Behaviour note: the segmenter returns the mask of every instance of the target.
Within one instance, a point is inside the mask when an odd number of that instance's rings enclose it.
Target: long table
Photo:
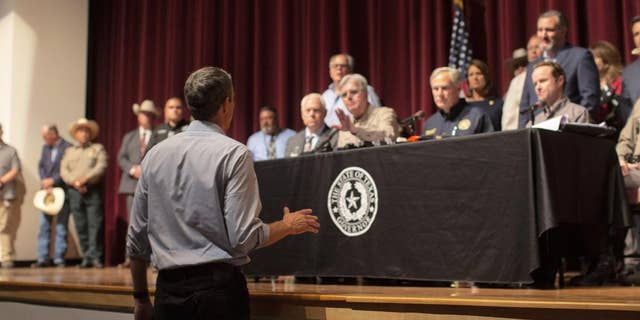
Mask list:
[[[337,276],[430,280],[453,280],[498,283],[531,283],[531,273],[541,266],[541,257],[555,244],[541,241],[544,235],[567,226],[610,225],[623,228],[630,224],[623,183],[612,141],[574,134],[534,129],[512,131],[343,151],[255,163],[263,206],[261,217],[266,222],[281,218],[283,206],[288,206],[293,210],[311,207],[322,225],[319,233],[290,237],[270,247],[256,251],[244,271],[253,275]],[[575,244],[563,243],[567,254],[580,254],[579,239]]]

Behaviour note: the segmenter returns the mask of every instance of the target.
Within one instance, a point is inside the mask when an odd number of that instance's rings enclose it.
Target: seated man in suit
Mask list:
[[[324,145],[323,149],[328,150],[333,150],[337,143],[337,135],[331,135],[332,131],[329,127],[325,125],[324,119],[327,114],[325,103],[321,95],[317,93],[310,93],[303,97],[301,101],[301,118],[306,127],[297,133],[288,140],[285,155],[287,157],[294,157],[304,153],[308,153],[314,151],[319,147]],[[330,141],[326,142],[328,138]]]
[[[392,108],[386,107],[372,107],[368,101],[368,86],[366,78],[359,74],[350,74],[343,77],[340,82],[341,96],[344,104],[352,116],[348,115],[340,109],[335,110],[340,123],[332,127],[340,130],[337,143],[339,148],[348,144],[361,145],[365,142],[377,142],[387,140],[395,140],[399,133],[399,127],[396,114]]]
[[[259,119],[260,131],[256,132],[249,137],[247,141],[247,148],[251,151],[254,161],[258,161],[274,159],[284,158],[287,140],[294,135],[296,131],[286,128],[280,128],[278,122],[278,117],[277,110],[270,106],[264,106],[260,108]]]
[[[457,69],[449,67],[441,67],[434,70],[430,77],[430,81],[434,102],[439,110],[428,118],[423,126],[424,131],[424,135],[439,138],[451,136],[461,136],[494,131],[490,118],[482,109],[469,106],[459,95],[461,86],[461,74]]]
[[[549,61],[537,63],[533,68],[532,80],[538,100],[538,106],[542,108],[542,112],[538,112],[535,116],[535,123],[539,123],[546,120],[557,117],[562,116],[566,117],[568,122],[589,123],[590,119],[589,113],[587,109],[577,104],[573,103],[564,95],[565,77],[563,69],[558,63]],[[530,120],[526,126],[530,128],[532,124]]]

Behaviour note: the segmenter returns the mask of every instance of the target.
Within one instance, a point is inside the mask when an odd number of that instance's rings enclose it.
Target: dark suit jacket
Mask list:
[[[64,139],[60,138],[59,142],[56,146],[52,147],[46,146],[48,145],[43,145],[40,158],[38,167],[40,179],[53,178],[55,187],[66,187],[66,185],[63,181],[60,176],[60,164],[66,150],[66,149],[72,145]],[[53,149],[57,149],[57,153],[55,158],[51,161],[51,156]]]
[[[171,127],[169,124],[165,123],[160,124],[154,129],[151,137],[146,147],[146,151],[148,151],[154,146],[160,142],[166,139],[170,136],[174,135],[183,131],[190,123],[186,120],[181,120],[175,127]]]
[[[305,139],[305,128],[297,133],[295,135],[288,139],[287,144],[285,151],[285,157],[291,157],[291,154],[296,152],[296,146],[297,148],[297,153],[301,154],[304,149]],[[332,129],[325,125],[321,133],[318,141],[315,145],[317,149],[322,143],[328,139]],[[331,139],[329,143],[331,150],[335,150],[337,144],[338,136],[336,133]]]
[[[135,165],[139,165],[141,163],[140,142],[140,135],[138,127],[136,129],[129,132],[124,136],[118,153],[118,164],[122,171],[118,193],[125,194],[134,194],[138,180],[129,174],[129,170]]]
[[[564,48],[560,49],[554,58],[556,62],[562,66],[566,75],[564,93],[569,100],[586,108],[592,113],[598,110],[600,106],[600,84],[598,71],[593,58],[589,50],[579,47],[575,47],[567,44]],[[538,100],[531,77],[533,67],[544,59],[541,57],[528,64],[527,69],[527,73],[520,105],[519,128],[524,128],[530,117],[528,110],[529,106],[536,103]]]
[[[625,99],[628,106],[633,106],[640,98],[640,58],[633,63],[624,68],[622,75],[623,81],[622,94],[622,98]]]

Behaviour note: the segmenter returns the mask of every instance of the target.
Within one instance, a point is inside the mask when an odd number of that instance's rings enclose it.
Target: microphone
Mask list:
[[[397,122],[401,125],[402,126],[403,126],[416,121],[425,117],[424,111],[420,110],[418,111],[409,117],[401,120]]]
[[[529,106],[528,109],[530,116],[531,126],[535,125],[535,111],[537,108],[544,107],[546,103],[544,101],[540,100],[535,103]]]
[[[340,130],[339,130],[335,128],[331,128],[330,131],[329,135],[328,135],[326,140],[319,144],[310,152],[308,153],[312,154],[323,151],[328,144],[329,144],[332,139]]]

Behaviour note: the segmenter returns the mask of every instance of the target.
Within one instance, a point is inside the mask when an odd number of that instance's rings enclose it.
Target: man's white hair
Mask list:
[[[306,104],[313,100],[313,99],[317,99],[319,100],[323,110],[326,110],[326,106],[324,100],[320,94],[318,93],[309,93],[303,97],[300,103],[301,109],[302,110]]]
[[[431,74],[430,79],[430,84],[431,84],[434,78],[440,74],[445,72],[449,74],[452,83],[456,85],[460,83],[461,79],[461,74],[459,70],[455,68],[449,67],[439,67],[434,70]]]
[[[341,88],[349,82],[353,82],[356,83],[360,90],[365,91],[367,90],[368,83],[366,78],[360,74],[354,73],[353,74],[349,74],[345,76],[341,79],[340,84],[339,84]]]

